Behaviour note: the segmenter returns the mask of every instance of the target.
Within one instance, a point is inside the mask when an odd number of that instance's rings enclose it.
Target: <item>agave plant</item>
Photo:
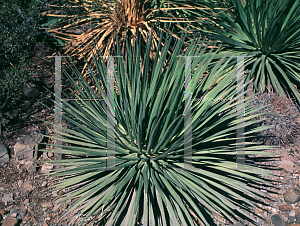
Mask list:
[[[234,7],[234,9],[222,12],[218,9],[212,10],[216,14],[213,22],[219,26],[211,29],[211,31],[206,33],[207,37],[222,43],[222,50],[229,51],[235,55],[246,55],[251,57],[245,57],[245,68],[251,72],[247,77],[245,81],[253,80],[254,92],[265,92],[272,87],[276,93],[283,95],[287,94],[291,97],[295,99],[299,107],[300,95],[299,93],[300,87],[300,7],[299,0],[238,0],[231,0],[224,3],[218,0],[220,7]],[[211,4],[212,9],[216,6]]]
[[[81,1],[80,6],[85,10],[78,15],[62,15],[46,14],[53,19],[44,25],[55,24],[54,28],[47,31],[63,41],[64,47],[64,55],[69,55],[79,60],[85,56],[93,69],[95,69],[92,59],[92,53],[97,47],[102,55],[113,55],[116,35],[122,47],[121,55],[125,57],[126,51],[126,43],[125,36],[130,37],[132,42],[138,31],[142,34],[143,39],[142,46],[145,47],[141,49],[143,53],[146,47],[146,40],[152,27],[155,27],[153,34],[152,45],[153,49],[151,53],[155,54],[153,50],[157,49],[159,38],[155,30],[167,31],[166,27],[174,29],[172,35],[179,40],[180,32],[193,34],[189,30],[197,25],[199,26],[211,17],[205,5],[208,1],[185,1],[184,3],[180,0],[165,1],[135,0],[98,0],[96,1]],[[85,32],[77,33],[74,29],[85,27],[89,27]],[[88,65],[86,63],[81,71],[86,79],[85,73]],[[78,5],[79,1],[69,1]],[[52,22],[59,18],[57,24]],[[154,59],[155,55],[151,55],[151,59]]]
[[[109,126],[105,101],[87,101],[64,103],[63,117],[72,128],[63,128],[62,139],[45,135],[47,137],[65,142],[70,145],[62,145],[61,153],[75,157],[53,161],[42,161],[55,165],[60,164],[64,166],[46,175],[63,176],[63,180],[52,186],[53,190],[64,188],[74,188],[61,202],[71,199],[76,200],[63,217],[68,217],[72,213],[86,213],[85,220],[90,216],[97,216],[101,225],[173,225],[214,225],[213,214],[222,216],[231,221],[238,215],[252,221],[246,210],[251,206],[259,208],[253,200],[261,198],[265,195],[252,186],[259,183],[271,184],[260,175],[274,176],[271,171],[246,164],[245,167],[236,162],[236,105],[241,103],[232,98],[242,97],[235,92],[235,72],[226,70],[231,59],[223,57],[210,71],[209,75],[200,79],[217,52],[211,48],[208,55],[202,41],[200,50],[197,43],[190,45],[184,56],[194,56],[191,61],[191,68],[193,88],[191,106],[191,120],[184,124],[186,99],[185,92],[185,58],[181,56],[184,36],[171,48],[172,35],[167,35],[164,47],[161,43],[164,37],[161,32],[158,49],[162,54],[156,56],[153,66],[149,64],[152,34],[148,39],[145,58],[140,62],[141,33],[137,42],[131,47],[127,38],[127,59],[116,58],[117,72],[115,79],[120,94],[115,96],[115,150],[106,147],[107,130]],[[65,74],[80,93],[75,98],[108,99],[106,76],[107,68],[102,58],[97,59],[94,53],[94,59],[104,90],[98,85],[99,93],[95,94],[78,70],[73,71],[80,82],[81,88],[64,69]],[[245,155],[273,155],[263,151],[274,147],[258,145],[246,139]],[[257,115],[247,116],[259,107],[247,108],[251,98],[246,100],[245,123],[237,127],[247,127],[262,120],[248,121]],[[190,157],[186,157],[185,141],[192,142]],[[247,135],[270,127],[259,127],[245,133]],[[192,126],[192,134],[188,140],[184,138],[186,133]],[[58,153],[58,149],[41,151]],[[114,160],[114,168],[106,162]],[[166,59],[168,50],[174,53]],[[91,71],[93,78],[97,84],[95,74]],[[151,79],[147,76],[150,70],[152,74]],[[57,148],[58,144],[47,144]],[[228,101],[208,101],[225,99]],[[122,47],[117,46],[118,54]]]

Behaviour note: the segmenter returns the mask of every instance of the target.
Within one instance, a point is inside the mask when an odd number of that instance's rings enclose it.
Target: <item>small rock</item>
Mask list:
[[[22,188],[24,191],[29,193],[30,192],[35,189],[35,187],[31,185],[33,184],[29,181],[27,181],[22,184]]]
[[[44,187],[48,184],[47,183],[45,180],[42,184],[42,187]]]
[[[274,226],[285,226],[285,224],[283,220],[282,220],[278,214],[271,216],[272,224],[273,222]]]
[[[264,211],[259,208],[257,208],[254,210],[255,214],[262,213]]]
[[[5,189],[2,187],[0,187],[0,191],[3,191]]]
[[[55,212],[59,209],[62,204],[60,203],[61,204],[56,204],[53,209],[52,211]]]
[[[233,226],[244,226],[244,224],[240,222],[236,222]]]
[[[296,216],[296,221],[295,222],[296,224],[300,224],[300,216]]]
[[[28,83],[26,88],[24,90],[24,98],[28,100],[34,99],[35,98],[39,96],[38,87],[33,83]]]
[[[300,214],[300,209],[298,208],[295,209],[295,214],[296,216]]]
[[[25,202],[28,203],[30,202],[29,199],[25,199]]]
[[[24,164],[26,164],[26,169],[28,173],[35,173],[36,171],[37,164],[33,161],[28,161]]]
[[[290,216],[294,217],[295,215],[295,210],[293,210],[289,213],[289,217]]]
[[[299,196],[299,192],[291,188],[289,188],[284,194],[283,196],[286,203],[291,204],[297,203],[298,202],[300,198]]]
[[[21,186],[23,184],[23,180],[19,180],[18,182],[18,186]]]
[[[11,216],[9,216],[5,218],[2,224],[2,226],[16,226],[18,224],[18,220],[15,218]]]
[[[32,218],[29,216],[25,216],[23,220],[26,221],[27,221]]]
[[[284,160],[283,160],[279,162],[279,167],[284,169],[286,172],[293,173],[293,171],[294,163],[290,161]]]
[[[57,195],[58,195],[56,191],[53,191],[52,194],[53,197],[57,197]]]
[[[52,165],[45,163],[46,164],[42,165],[41,172],[45,174],[50,173],[50,172],[53,168],[53,165]]]
[[[46,202],[48,203],[42,203],[42,206],[43,208],[48,207],[52,207],[54,205],[50,202]]]
[[[24,210],[20,211],[19,216],[20,214],[21,219],[24,219],[25,215],[26,215],[27,211],[26,209],[22,209]]]
[[[7,211],[4,209],[0,209],[0,215],[5,215]]]
[[[67,209],[68,205],[66,202],[63,202],[61,208],[61,210],[63,210]]]
[[[6,147],[2,144],[0,144],[0,165],[5,163],[9,162],[9,157]]]
[[[16,218],[17,214],[18,213],[14,213],[9,216]]]
[[[295,222],[296,218],[295,220],[295,216],[288,216],[288,221],[291,222]]]
[[[9,202],[13,201],[13,193],[8,193],[10,194],[5,194],[2,199],[2,202]]]
[[[37,159],[38,153],[37,155],[38,149],[38,144],[43,141],[43,137],[40,133],[36,132],[33,132],[29,135],[27,135],[17,140],[16,145],[15,143],[14,150],[15,156],[17,161],[25,159],[29,159],[33,158],[34,160]]]
[[[17,209],[13,208],[10,210],[9,216],[10,215],[18,212]]]
[[[279,210],[284,211],[288,211],[289,212],[293,209],[291,205],[285,204],[283,204],[279,206]]]

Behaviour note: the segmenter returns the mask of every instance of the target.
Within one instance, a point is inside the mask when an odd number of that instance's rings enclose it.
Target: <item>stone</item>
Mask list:
[[[296,216],[296,221],[295,222],[296,224],[300,224],[300,216]]]
[[[295,209],[295,214],[296,216],[300,214],[300,209],[298,208]]]
[[[42,184],[42,187],[44,187],[48,184],[47,183],[45,180]]]
[[[23,180],[19,180],[18,182],[18,186],[21,186],[23,184]]]
[[[5,215],[7,211],[4,209],[0,209],[0,215]]]
[[[298,191],[293,189],[294,188],[289,188],[284,194],[283,196],[286,203],[291,204],[297,203],[299,201],[300,197],[299,198],[299,193]]]
[[[18,219],[15,218],[11,216],[9,216],[5,218],[2,224],[2,226],[14,226],[18,225]]]
[[[2,197],[2,202],[9,202],[13,201],[13,193],[8,193],[10,194],[4,194],[3,199]]]
[[[10,210],[9,216],[10,215],[11,215],[18,212],[17,209],[13,208]]]
[[[27,221],[32,218],[29,216],[25,216],[23,220],[26,221]]]
[[[50,202],[46,202],[48,203],[42,203],[42,206],[43,208],[48,207],[48,208],[53,207],[53,204]]]
[[[262,213],[264,211],[262,209],[258,208],[257,207],[254,211],[255,214]]]
[[[29,135],[27,135],[23,137],[18,140],[17,141],[14,147],[14,151],[16,158],[17,161],[25,159],[32,159],[36,160],[38,156],[38,143],[42,142],[43,138],[43,137],[40,133],[36,132],[33,132]]]
[[[244,224],[240,222],[236,222],[233,226],[244,226]]]
[[[37,163],[36,165],[35,161],[29,160],[31,161],[28,161],[25,163],[27,172],[30,173],[35,173],[36,171]]]
[[[2,144],[0,144],[0,165],[5,163],[9,162],[9,157],[6,147]]]
[[[24,94],[23,98],[25,98],[27,100],[31,100],[36,99],[39,95],[39,91],[38,86],[35,85],[37,84],[32,83],[28,83],[26,88],[24,90]]]
[[[60,204],[56,204],[52,210],[54,212],[58,211],[62,205],[62,203],[58,203]]]
[[[24,191],[28,193],[35,189],[35,188],[30,181],[27,181],[23,183],[22,188]]]
[[[58,195],[56,191],[53,191],[52,194],[53,197],[57,197],[57,195]]]
[[[282,220],[278,214],[271,216],[272,224],[273,222],[274,226],[285,226],[285,224],[283,220]]]
[[[28,210],[24,209],[20,211],[19,215],[21,218],[23,220],[27,212],[27,211]]]
[[[42,165],[41,172],[46,174],[51,172],[53,169],[53,165],[45,163],[46,164]]]
[[[17,217],[17,213],[14,213],[9,216],[16,218]]]
[[[279,167],[285,170],[286,172],[293,173],[294,163],[290,161],[284,160],[283,160],[279,162]]]
[[[289,216],[294,217],[295,215],[295,210],[292,210],[289,214]]]
[[[283,204],[279,206],[279,210],[284,211],[288,211],[289,212],[293,209],[291,205],[285,204]]]

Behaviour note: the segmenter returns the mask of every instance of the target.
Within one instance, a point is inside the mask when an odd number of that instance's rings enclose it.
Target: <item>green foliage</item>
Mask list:
[[[156,57],[153,64],[149,63],[151,35],[147,43],[146,54],[141,62],[140,58],[141,50],[141,35],[133,47],[127,42],[128,55],[125,59],[117,58],[116,63],[117,74],[115,78],[119,93],[115,98],[115,105],[108,102],[107,105],[115,109],[115,153],[111,150],[107,150],[107,129],[109,125],[105,101],[76,101],[64,103],[62,116],[73,129],[63,128],[62,139],[70,145],[61,145],[62,150],[39,150],[41,151],[66,154],[74,158],[52,161],[43,161],[55,165],[62,164],[64,167],[47,174],[53,176],[63,176],[64,180],[56,184],[53,190],[79,186],[60,201],[75,199],[76,201],[68,210],[63,217],[68,217],[72,212],[86,214],[85,219],[92,215],[97,215],[101,225],[158,225],[162,226],[197,225],[201,222],[208,226],[213,225],[212,212],[232,221],[236,214],[255,223],[244,210],[249,210],[248,206],[259,207],[253,200],[261,199],[264,194],[251,186],[260,182],[272,185],[260,177],[260,175],[276,176],[269,171],[248,165],[237,163],[236,145],[241,145],[242,140],[236,138],[237,123],[236,118],[236,101],[232,98],[240,98],[245,94],[236,95],[235,70],[227,70],[231,58],[221,58],[204,79],[200,80],[210,64],[216,51],[211,49],[207,55],[204,48],[197,48],[199,43],[192,44],[183,55],[198,56],[192,58],[191,64],[193,90],[191,108],[192,121],[184,122],[185,96],[185,59],[177,56],[182,55],[183,41],[176,42],[175,47],[169,48],[172,41],[171,35],[166,37],[163,47],[161,42],[163,37],[161,32],[158,48],[162,55]],[[75,66],[70,68],[79,81],[80,87],[64,69],[64,73],[76,88],[77,93],[70,89],[78,99],[99,99]],[[107,67],[102,58],[96,59],[95,54],[93,57],[104,92],[91,69],[90,71],[97,88],[96,93],[107,101]],[[271,127],[258,127],[245,133],[245,155],[275,155],[261,150],[270,150],[273,146],[264,146],[251,143],[247,135]],[[249,113],[257,111],[258,107],[249,108],[249,103],[252,97],[245,99],[245,122],[237,126],[247,128],[256,122],[250,122],[256,115],[249,117]],[[192,135],[192,157],[185,157],[184,133],[192,126]],[[107,160],[115,160],[115,167],[107,166]],[[122,49],[117,45],[117,56]],[[168,49],[172,52],[172,56],[167,55]],[[47,144],[57,148],[58,144]],[[193,98],[202,98],[201,102]],[[228,101],[210,101],[225,99]],[[44,135],[57,140],[59,138]],[[53,124],[40,119],[49,124]]]
[[[222,13],[222,10],[214,9],[215,17],[213,22],[219,26],[207,33],[208,37],[221,43],[223,48],[224,54],[229,51],[236,56],[241,55],[252,56],[245,58],[245,69],[251,72],[246,78],[246,82],[253,79],[255,92],[266,92],[268,88],[273,87],[275,92],[284,95],[288,94],[290,97],[294,98],[300,107],[300,4],[299,0],[242,0],[230,0],[224,3],[218,0],[220,7],[235,7]],[[217,5],[211,4],[211,9]]]
[[[22,96],[22,92],[27,83],[31,80],[30,76],[31,70],[30,66],[31,62],[27,59],[32,55],[32,50],[35,43],[35,39],[39,35],[38,28],[38,23],[41,19],[40,12],[41,5],[40,1],[34,0],[27,1],[15,0],[10,1],[0,1],[0,59],[1,68],[0,69],[0,114],[1,120],[4,116],[2,110],[5,108],[9,109],[9,108],[14,107],[17,102]],[[4,121],[2,120],[2,126],[5,126]]]

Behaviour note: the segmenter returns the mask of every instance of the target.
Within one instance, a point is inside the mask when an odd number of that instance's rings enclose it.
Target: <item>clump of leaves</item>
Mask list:
[[[263,198],[264,194],[251,186],[259,183],[272,184],[258,175],[276,176],[272,172],[248,165],[237,163],[236,145],[245,144],[245,155],[275,155],[262,150],[270,150],[271,146],[256,145],[245,138],[245,142],[236,139],[236,107],[237,103],[233,98],[240,98],[243,94],[236,95],[235,70],[226,70],[231,58],[223,58],[209,70],[209,74],[200,80],[213,59],[213,48],[205,55],[205,48],[198,48],[198,43],[192,44],[184,55],[189,56],[199,56],[188,59],[181,57],[183,42],[177,41],[174,48],[170,48],[172,38],[168,35],[162,48],[162,32],[157,51],[161,51],[161,56],[156,55],[153,66],[149,64],[151,34],[149,38],[145,56],[140,63],[141,45],[141,35],[135,45],[131,46],[127,38],[127,49],[129,53],[125,59],[117,58],[116,62],[118,74],[114,76],[119,92],[113,103],[107,99],[115,96],[113,92],[109,94],[112,81],[107,80],[113,71],[113,62],[109,59],[107,67],[102,58],[93,57],[104,91],[97,82],[98,97],[74,65],[72,71],[79,81],[80,87],[64,69],[65,74],[80,94],[73,92],[78,100],[64,103],[62,117],[77,127],[70,129],[63,127],[62,138],[44,135],[58,141],[63,141],[71,145],[47,144],[62,149],[46,150],[41,151],[70,155],[74,158],[51,161],[43,161],[52,164],[65,166],[47,174],[53,176],[63,176],[64,180],[55,184],[53,190],[64,188],[74,189],[59,201],[63,202],[71,198],[76,200],[64,215],[63,218],[79,212],[86,215],[84,220],[91,216],[97,216],[100,225],[159,225],[163,226],[198,225],[215,225],[212,218],[212,212],[231,221],[238,215],[252,222],[251,218],[244,210],[250,210],[249,206],[259,208],[257,203],[250,200]],[[238,125],[239,129],[254,124],[248,120],[256,116],[249,117],[247,110],[245,122]],[[191,119],[186,121],[185,113],[189,107],[191,111]],[[188,80],[194,85],[192,95],[185,95],[190,91]],[[259,126],[245,135],[262,130]],[[120,45],[116,47],[118,55],[121,50]],[[167,57],[168,49],[174,54]],[[90,70],[92,77],[96,81],[95,74]],[[96,101],[83,101],[79,99],[90,99]],[[186,75],[190,69],[193,76]],[[113,138],[109,132],[114,128]],[[248,106],[249,97],[245,105],[246,110]],[[193,133],[186,139],[186,133]],[[229,101],[209,101],[225,99]],[[191,146],[185,146],[192,141]],[[151,73],[150,79],[146,74]],[[196,96],[203,100],[196,100]],[[238,113],[239,117],[244,114]]]
[[[246,81],[253,79],[253,88],[255,93],[259,93],[261,87],[263,92],[267,92],[267,89],[273,88],[275,92],[295,98],[293,102],[300,106],[300,42],[300,0],[231,0],[223,1],[217,0],[220,7],[234,7],[234,10],[223,11],[215,8],[216,4],[210,4],[215,14],[214,21],[218,26],[214,27],[210,26],[211,30],[206,32],[206,35],[213,40],[217,41],[221,44],[225,55],[228,50],[236,56],[247,55],[245,59],[245,68],[251,72],[246,76]]]
[[[152,27],[157,28],[153,30],[152,49],[150,58],[154,60],[154,49],[157,49],[159,38],[155,30],[166,31],[170,26],[174,29],[172,34],[175,38],[179,39],[180,34],[185,33],[194,34],[188,30],[196,25],[199,26],[211,17],[206,7],[207,0],[201,1],[188,0],[183,2],[180,0],[164,1],[136,0],[97,0],[93,1],[89,0],[80,1],[76,0],[70,0],[63,8],[61,5],[61,9],[68,8],[72,9],[74,7],[79,9],[83,9],[77,16],[72,13],[63,12],[56,14],[47,14],[50,20],[44,25],[50,28],[47,32],[51,33],[55,37],[61,39],[60,43],[63,45],[64,55],[69,55],[79,60],[85,56],[91,67],[96,71],[94,63],[92,59],[92,53],[97,47],[102,55],[112,55],[114,52],[114,46],[116,43],[116,35],[121,46],[121,51],[120,55],[126,56],[126,35],[130,38],[132,44],[133,38],[137,38],[136,33],[140,32],[143,38],[141,51],[144,52],[146,45],[146,40]],[[86,73],[87,67],[85,63],[81,73]],[[56,8],[60,6],[57,3]]]

